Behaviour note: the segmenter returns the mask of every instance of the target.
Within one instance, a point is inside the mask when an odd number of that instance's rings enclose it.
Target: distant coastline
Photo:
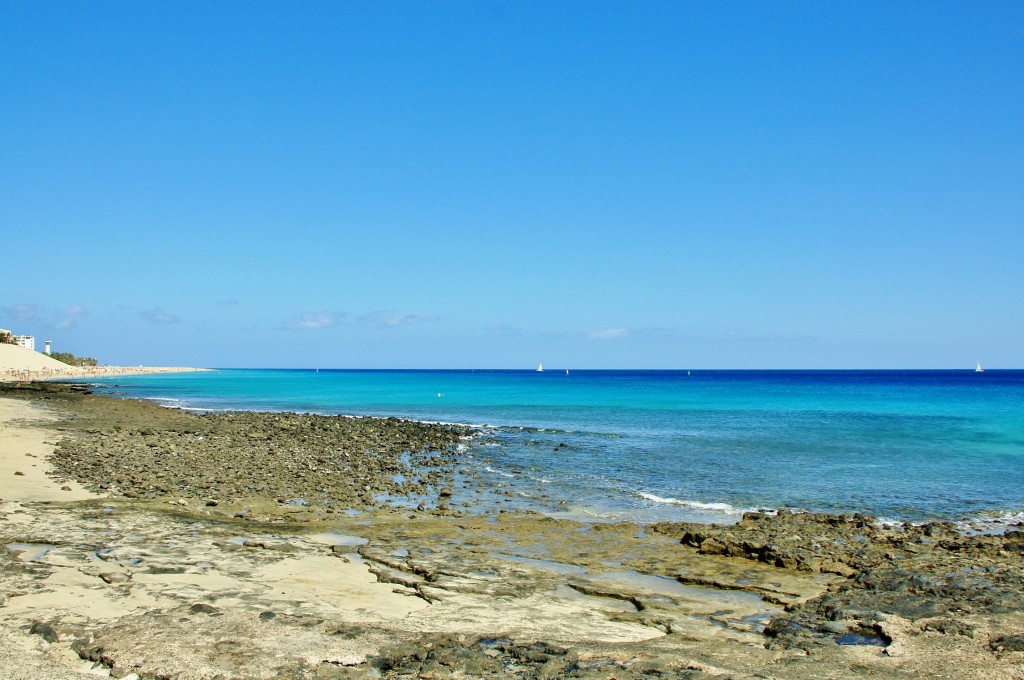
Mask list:
[[[61,362],[45,354],[16,345],[0,344],[0,382],[48,380],[75,378],[89,378],[113,376],[206,371],[213,369],[186,367],[120,366],[72,366]]]
[[[188,367],[113,366],[81,367],[69,366],[65,369],[20,369],[3,366],[0,370],[0,381],[5,382],[72,379],[118,376],[212,371],[216,369]]]

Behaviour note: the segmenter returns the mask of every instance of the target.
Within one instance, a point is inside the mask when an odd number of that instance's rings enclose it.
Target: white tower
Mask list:
[[[45,347],[44,352],[48,357],[51,353],[51,343],[50,339],[45,341]]]

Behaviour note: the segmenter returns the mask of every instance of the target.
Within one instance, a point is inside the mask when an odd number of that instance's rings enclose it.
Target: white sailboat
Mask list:
[[[536,371],[539,372],[543,372],[544,370],[542,363],[539,363],[537,368]]]
[[[977,373],[983,373],[984,371],[983,367],[981,366],[980,362],[977,362],[977,365],[975,371]]]

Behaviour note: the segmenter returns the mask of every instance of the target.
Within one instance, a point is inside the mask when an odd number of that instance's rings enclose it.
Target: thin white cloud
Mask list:
[[[62,311],[54,325],[56,329],[63,330],[74,328],[77,324],[79,317],[83,316],[87,314],[86,310],[80,306],[76,305],[67,308]]]
[[[292,330],[316,330],[331,327],[338,323],[344,316],[344,314],[331,311],[319,311],[315,312],[303,312],[295,319],[287,323],[285,327]]]
[[[668,338],[677,338],[686,337],[676,329],[663,327],[645,327],[631,331],[630,335],[635,337],[647,339]]]
[[[30,321],[36,319],[39,313],[38,307],[33,304],[14,304],[1,309],[5,317],[10,317],[18,321]]]
[[[587,336],[589,340],[602,341],[611,340],[621,338],[630,335],[629,329],[623,328],[613,328],[591,333]]]
[[[423,314],[406,314],[394,312],[378,311],[373,311],[361,317],[360,321],[372,327],[383,328],[393,327],[405,324],[440,320],[440,316]]]
[[[181,322],[179,317],[159,307],[148,310],[143,310],[139,312],[141,317],[150,322],[160,324],[173,324]]]
[[[76,305],[61,309],[33,304],[16,304],[0,309],[0,325],[8,318],[23,324],[33,321],[35,326],[51,327],[58,330],[67,330],[75,327],[80,317],[87,315],[87,311],[83,307]]]

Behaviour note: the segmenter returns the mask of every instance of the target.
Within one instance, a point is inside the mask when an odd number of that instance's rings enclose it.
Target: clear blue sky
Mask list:
[[[1024,2],[664,2],[64,3],[0,2],[0,218],[3,230],[0,325],[111,364],[293,367],[567,367],[744,368],[1024,366]]]

